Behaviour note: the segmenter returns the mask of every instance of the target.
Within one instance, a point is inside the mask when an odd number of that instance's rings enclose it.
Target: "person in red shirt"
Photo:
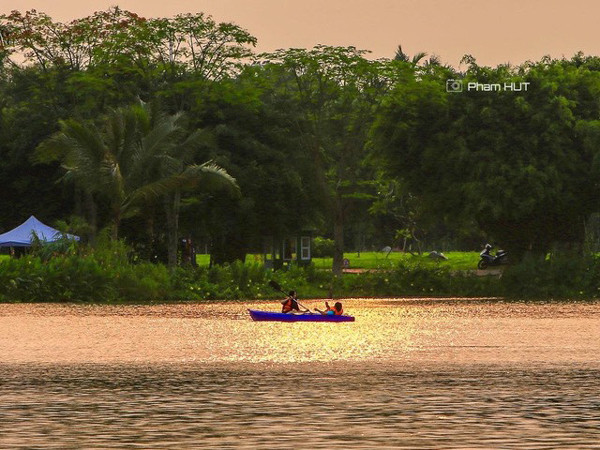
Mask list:
[[[294,313],[294,311],[300,312],[299,306],[298,304],[296,291],[291,290],[288,295],[282,302],[282,313]]]

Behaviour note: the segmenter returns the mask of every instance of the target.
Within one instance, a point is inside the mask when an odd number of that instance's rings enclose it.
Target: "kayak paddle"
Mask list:
[[[287,296],[288,294],[282,288],[275,280],[270,280],[269,283],[270,286],[274,289],[279,291],[285,295]],[[300,306],[304,308],[305,310],[310,311],[307,307],[303,305],[296,299],[296,303]]]

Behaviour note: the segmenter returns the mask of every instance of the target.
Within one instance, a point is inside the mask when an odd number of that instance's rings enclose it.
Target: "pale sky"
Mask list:
[[[399,43],[409,55],[422,51],[440,56],[442,61],[457,67],[462,56],[467,53],[474,56],[479,64],[494,65],[507,62],[518,64],[527,60],[536,60],[547,54],[554,57],[571,56],[580,49],[587,54],[600,55],[600,0],[369,0],[101,0],[0,0],[0,14],[15,9],[23,12],[32,8],[49,14],[54,20],[65,21],[86,16],[114,5],[146,17],[170,17],[179,13],[204,12],[217,20],[237,23],[258,38],[258,51],[271,51],[279,48],[300,47],[309,48],[317,44],[352,46],[372,51],[371,57],[392,57]]]

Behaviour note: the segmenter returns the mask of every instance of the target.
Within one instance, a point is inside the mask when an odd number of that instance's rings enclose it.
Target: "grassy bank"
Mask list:
[[[448,252],[444,255],[449,259],[446,261],[435,261],[426,254],[420,256],[407,253],[397,252],[392,252],[388,255],[382,252],[346,252],[343,257],[349,261],[349,268],[356,269],[392,269],[400,263],[411,264],[419,263],[431,267],[446,267],[452,270],[476,270],[479,259],[479,253],[475,252]],[[332,265],[332,258],[313,258],[312,261],[315,267],[319,269],[331,269]],[[195,257],[199,267],[209,267],[210,255],[206,254],[200,254]],[[249,254],[245,260],[249,263],[262,263],[262,255],[254,254]]]
[[[477,268],[477,264],[479,260],[479,254],[475,252],[448,252],[444,255],[449,259],[445,261],[434,260],[426,254],[421,256],[408,253],[396,252],[392,252],[387,255],[382,252],[353,252],[344,254],[344,256],[349,262],[349,268],[360,269],[392,269],[399,264],[421,264],[426,267],[443,267],[452,270],[473,270]],[[332,258],[314,258],[313,262],[317,268],[330,269],[332,266]]]

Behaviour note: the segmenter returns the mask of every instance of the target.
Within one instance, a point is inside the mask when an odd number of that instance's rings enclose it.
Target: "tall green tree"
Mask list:
[[[259,66],[249,66],[236,78],[221,80],[207,96],[201,90],[193,92],[198,100],[188,116],[196,125],[210,129],[214,135],[214,146],[204,148],[203,158],[213,160],[236,178],[242,192],[239,198],[221,199],[200,196],[196,199],[201,208],[190,205],[183,210],[182,218],[192,236],[199,231],[200,225],[211,242],[211,263],[219,264],[245,259],[247,252],[261,252],[264,238],[271,236],[279,238],[293,236],[306,227],[314,228],[320,224],[320,201],[311,162],[306,152],[300,151],[300,138],[293,124],[297,117],[297,104],[281,94],[279,78],[272,77]],[[190,229],[192,220],[196,229]]]
[[[16,67],[34,66],[45,72],[59,71],[68,75],[64,83],[75,102],[96,109],[86,116],[92,117],[107,108],[129,103],[137,97],[149,99],[159,95],[173,101],[172,112],[184,109],[191,90],[201,86],[206,90],[212,83],[239,73],[244,61],[252,55],[252,47],[256,45],[256,38],[241,27],[232,23],[218,23],[210,16],[202,13],[192,14],[180,14],[170,18],[146,18],[118,7],[110,8],[67,23],[55,21],[45,13],[33,10],[0,15],[0,56]]]
[[[319,189],[319,196],[323,199],[327,219],[332,223],[335,246],[333,265],[334,273],[340,274],[343,266],[344,238],[344,225],[350,210],[356,201],[372,195],[367,184],[373,177],[365,163],[366,156],[365,145],[370,124],[381,95],[391,84],[383,62],[365,59],[365,52],[352,48],[318,46],[311,50],[295,49],[284,50],[260,56],[267,62],[264,70],[277,75],[281,86],[280,95],[289,97],[297,104],[298,114],[291,125],[300,138],[300,149],[310,155]]]
[[[145,70],[152,67],[161,70],[169,68],[171,72],[185,70],[195,73],[199,78],[215,80],[236,73],[242,59],[252,55],[250,48],[256,44],[256,38],[240,27],[231,23],[218,23],[210,16],[202,13],[192,14],[179,14],[172,18],[148,19],[116,6],[67,23],[57,22],[45,13],[32,10],[22,13],[16,10],[0,16],[0,44],[8,56],[25,57],[26,63],[35,64],[47,70],[56,65],[76,71],[99,66],[122,66],[125,61],[133,68]]]

